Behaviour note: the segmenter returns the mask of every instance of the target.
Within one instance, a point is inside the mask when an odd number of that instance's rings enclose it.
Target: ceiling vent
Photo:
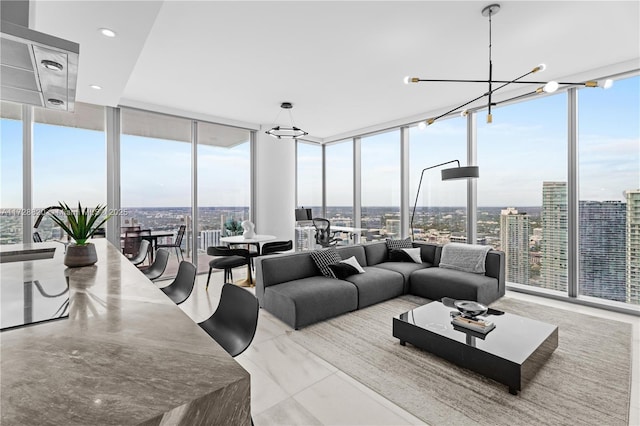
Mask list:
[[[21,104],[27,104],[52,109],[74,112],[79,51],[79,44],[33,30],[28,28],[29,18],[29,2],[24,0],[19,1],[2,1],[0,29],[0,59],[1,64],[0,81],[0,99]]]

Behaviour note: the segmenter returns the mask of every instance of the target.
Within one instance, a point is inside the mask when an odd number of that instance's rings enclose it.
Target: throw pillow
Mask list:
[[[403,249],[391,250],[389,257],[390,261],[395,262],[413,262],[421,264],[422,262],[420,252],[420,248],[412,248],[410,249]]]
[[[409,255],[407,252],[402,249],[394,249],[389,252],[389,260],[392,262],[413,262],[413,260]]]
[[[335,278],[340,279],[344,279],[348,277],[359,273],[357,269],[351,265],[343,262],[337,262],[339,263],[328,265],[328,266]]]
[[[421,254],[420,255],[421,249],[419,248],[403,248],[405,249],[401,249],[408,254],[413,262],[421,264],[422,263]]]
[[[361,266],[355,257],[356,256],[352,256],[340,262],[348,264],[353,267],[359,272],[357,273],[364,273],[365,271]]]
[[[401,240],[397,240],[387,239],[386,241],[387,249],[390,250],[408,248],[413,248],[412,242],[411,242],[410,238],[408,238]]]
[[[341,257],[337,251],[333,248],[327,248],[327,249],[312,251],[310,255],[318,268],[323,275],[330,278],[335,278],[328,266],[337,263],[341,261]]]

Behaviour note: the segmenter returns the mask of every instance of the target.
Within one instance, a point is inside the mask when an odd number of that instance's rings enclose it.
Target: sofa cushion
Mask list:
[[[364,249],[361,245],[350,245],[346,246],[343,246],[335,248],[343,260],[351,257],[355,257],[359,264],[363,266],[368,266],[367,261]]]
[[[388,261],[388,251],[387,246],[385,242],[374,242],[362,245],[365,251],[366,256],[367,266],[374,266],[380,263]]]
[[[264,308],[290,326],[296,329],[357,309],[358,299],[358,289],[351,283],[346,281],[317,276],[282,283],[265,288],[264,299]]]
[[[386,269],[375,267],[363,267],[366,273],[348,276],[345,280],[351,282],[357,287],[358,293],[358,309],[386,300],[396,297],[404,293],[404,279],[402,274]]]
[[[327,277],[332,278],[334,277],[332,272],[329,268],[329,265],[337,263],[341,261],[342,259],[338,253],[334,248],[328,248],[321,250],[317,250],[310,252],[310,255],[317,267],[321,274]]]
[[[418,264],[413,262],[394,262],[390,261],[375,265],[376,268],[384,269],[392,271],[399,273],[403,276],[404,282],[403,293],[409,293],[409,285],[411,274],[415,271],[426,268],[431,267],[431,264],[427,263]]]
[[[444,297],[448,297],[461,300],[472,300],[485,304],[489,304],[502,296],[499,286],[498,279],[484,275],[443,268],[434,267],[416,271],[411,274],[409,289],[409,293],[433,300],[438,300]]]

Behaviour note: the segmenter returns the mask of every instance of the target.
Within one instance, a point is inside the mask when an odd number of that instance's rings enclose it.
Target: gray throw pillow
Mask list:
[[[387,239],[386,242],[387,248],[389,251],[393,250],[397,250],[405,248],[413,248],[412,242],[411,242],[410,238],[408,238],[401,240],[397,240]]]
[[[337,252],[335,248],[326,248],[328,249],[318,250],[312,251],[310,254],[313,260],[320,271],[324,276],[331,278],[336,278],[329,267],[329,265],[335,264],[341,261],[342,259],[338,252]]]

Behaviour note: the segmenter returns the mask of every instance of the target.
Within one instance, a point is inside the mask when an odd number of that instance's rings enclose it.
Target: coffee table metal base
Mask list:
[[[453,339],[446,333],[441,331],[451,327],[448,318],[432,330],[416,324],[403,320],[401,316],[393,318],[393,336],[399,339],[401,345],[405,346],[407,342],[455,364],[481,374],[498,382],[507,385],[511,394],[516,395],[523,387],[536,373],[558,346],[558,328],[549,324],[549,334],[536,343],[534,348],[528,356],[520,360],[509,359],[486,351],[476,345],[476,339],[479,343],[481,338],[468,334],[461,340]],[[487,335],[487,339],[491,339],[491,333],[501,332],[499,323],[496,328]],[[520,334],[528,333],[526,329],[521,329]],[[520,318],[514,315],[509,316]]]

